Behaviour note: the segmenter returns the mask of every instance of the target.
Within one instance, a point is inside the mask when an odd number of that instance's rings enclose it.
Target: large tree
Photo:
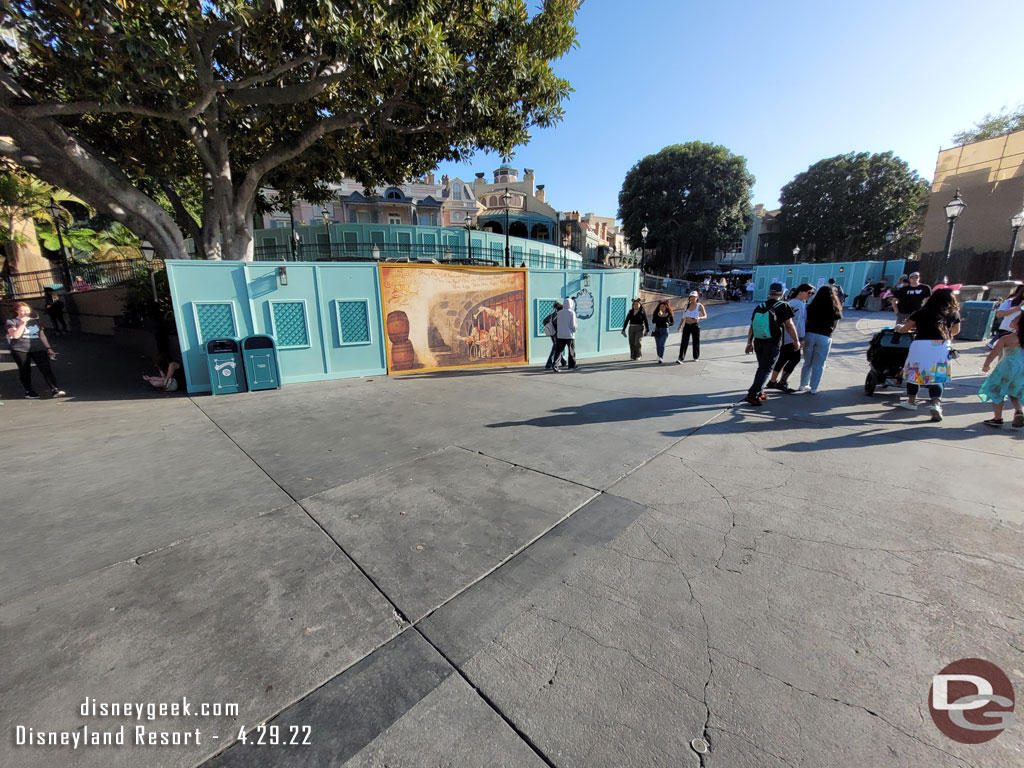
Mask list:
[[[820,260],[834,256],[842,260],[862,259],[886,245],[886,233],[894,231],[903,243],[912,243],[919,234],[920,218],[916,216],[927,198],[928,184],[902,160],[889,152],[875,154],[865,153],[848,153],[819,161],[784,186],[781,193],[780,228],[793,240],[804,247],[814,246],[814,252]]]
[[[958,133],[952,139],[957,146],[1006,135],[1013,132],[1024,130],[1024,104],[1020,104],[1013,111],[1004,107],[998,114],[988,114],[972,128]]]
[[[193,237],[202,256],[240,259],[252,257],[253,212],[267,176],[287,165],[313,189],[323,181],[351,175],[366,184],[395,183],[430,170],[440,160],[461,160],[480,148],[507,155],[529,139],[531,126],[547,127],[560,119],[569,84],[553,74],[550,64],[574,45],[577,0],[543,0],[542,10],[530,16],[523,0],[416,0],[384,3],[365,0],[98,0],[72,3],[13,0],[0,5],[0,25],[13,32],[16,48],[0,42],[0,138],[0,151],[51,183],[66,188],[152,243],[163,257],[182,257],[185,237]]]
[[[643,241],[641,233],[646,224],[649,230],[645,248],[656,251],[655,260],[673,274],[685,275],[693,258],[706,258],[731,241],[741,238],[753,221],[750,198],[754,177],[747,171],[745,158],[733,154],[723,146],[695,141],[669,146],[640,160],[627,174],[620,192],[618,218],[623,221],[626,237],[631,247],[640,251]]]

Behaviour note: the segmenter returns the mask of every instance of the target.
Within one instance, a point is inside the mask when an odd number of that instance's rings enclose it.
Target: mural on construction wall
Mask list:
[[[403,264],[380,266],[383,311],[386,319],[386,339],[389,371],[395,373],[481,366],[525,364],[527,360],[526,337],[526,270]]]

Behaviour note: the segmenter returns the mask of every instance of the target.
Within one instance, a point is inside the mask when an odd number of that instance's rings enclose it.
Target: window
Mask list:
[[[451,220],[454,222],[460,222],[464,220],[464,214],[457,212],[453,212],[451,215]]]
[[[402,194],[398,189],[394,188],[390,188],[386,191],[385,198],[389,200],[402,200]]]
[[[372,223],[370,213],[366,211],[358,211],[356,221],[358,223],[364,224]]]
[[[437,218],[436,214],[428,213],[419,213],[418,216],[419,224],[429,226],[437,226]]]
[[[462,200],[461,189],[461,184],[456,184],[452,186],[452,193],[453,199],[458,200]]]
[[[401,216],[396,213],[388,213],[388,225],[401,225]]]

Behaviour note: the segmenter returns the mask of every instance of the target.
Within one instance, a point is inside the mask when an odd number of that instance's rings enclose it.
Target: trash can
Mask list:
[[[985,294],[988,290],[988,287],[984,285],[964,285],[960,287],[958,299],[961,304],[970,301],[983,301]]]
[[[995,301],[1001,302],[1007,298],[1015,290],[1017,286],[1021,284],[1020,281],[1008,281],[994,281],[986,284],[989,290],[989,299]]]
[[[250,391],[277,389],[281,386],[279,369],[274,339],[266,335],[256,335],[245,338],[242,344],[242,354],[247,382]]]
[[[967,301],[962,304],[960,312],[961,318],[961,330],[957,337],[957,339],[978,341],[988,339],[998,303],[986,301]]]
[[[213,395],[231,394],[246,391],[246,381],[238,341],[232,338],[210,340],[206,346],[208,371]]]

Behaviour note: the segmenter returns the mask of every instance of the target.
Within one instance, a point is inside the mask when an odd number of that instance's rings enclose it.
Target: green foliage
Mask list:
[[[8,164],[0,173],[0,245],[16,240],[15,225],[18,219],[34,219],[39,230],[54,232],[54,218],[50,204],[55,204],[57,217],[65,228],[74,222],[74,216],[66,206],[71,203],[83,203],[80,199],[35,177],[24,170],[12,164]],[[58,251],[57,247],[44,246],[51,250]]]
[[[658,261],[668,265],[676,274],[685,274],[692,257],[710,255],[715,249],[743,236],[753,221],[750,196],[755,177],[747,171],[745,158],[732,153],[724,146],[694,141],[666,147],[656,154],[646,156],[627,173],[619,198],[618,216],[623,222],[627,239],[631,247],[639,251],[643,241],[641,232],[645,224],[649,230],[645,248],[658,250]]]
[[[165,269],[154,272],[157,292],[157,302],[153,298],[153,291],[148,269],[145,264],[138,263],[131,278],[122,285],[127,289],[124,304],[124,313],[134,325],[142,325],[147,321],[154,321],[167,327],[173,327],[174,321],[168,278]]]
[[[826,258],[834,252],[844,260],[865,258],[884,246],[886,232],[893,231],[898,233],[905,248],[919,238],[921,221],[917,215],[927,200],[928,184],[902,160],[891,153],[848,153],[819,161],[784,186],[781,193],[780,227],[789,237],[801,245],[814,245],[817,258]]]
[[[953,138],[954,145],[962,145],[1009,134],[1013,132],[1024,130],[1024,104],[1021,104],[1011,111],[1005,107],[997,114],[988,114],[971,129],[957,133]]]
[[[350,175],[368,186],[397,182],[429,172],[440,160],[463,160],[477,150],[493,150],[505,156],[529,140],[533,127],[548,127],[561,119],[570,84],[553,73],[551,63],[575,45],[574,19],[580,0],[543,0],[540,12],[530,12],[524,0],[411,0],[407,2],[220,0],[199,3],[180,0],[101,0],[72,4],[11,0],[6,23],[24,48],[0,53],[15,86],[0,95],[0,134],[14,137],[16,158],[39,161],[38,175],[71,190],[124,223],[170,257],[190,234],[207,254],[242,259],[251,245],[251,221],[262,189],[277,169],[286,169],[294,189],[313,194],[326,183]]]

